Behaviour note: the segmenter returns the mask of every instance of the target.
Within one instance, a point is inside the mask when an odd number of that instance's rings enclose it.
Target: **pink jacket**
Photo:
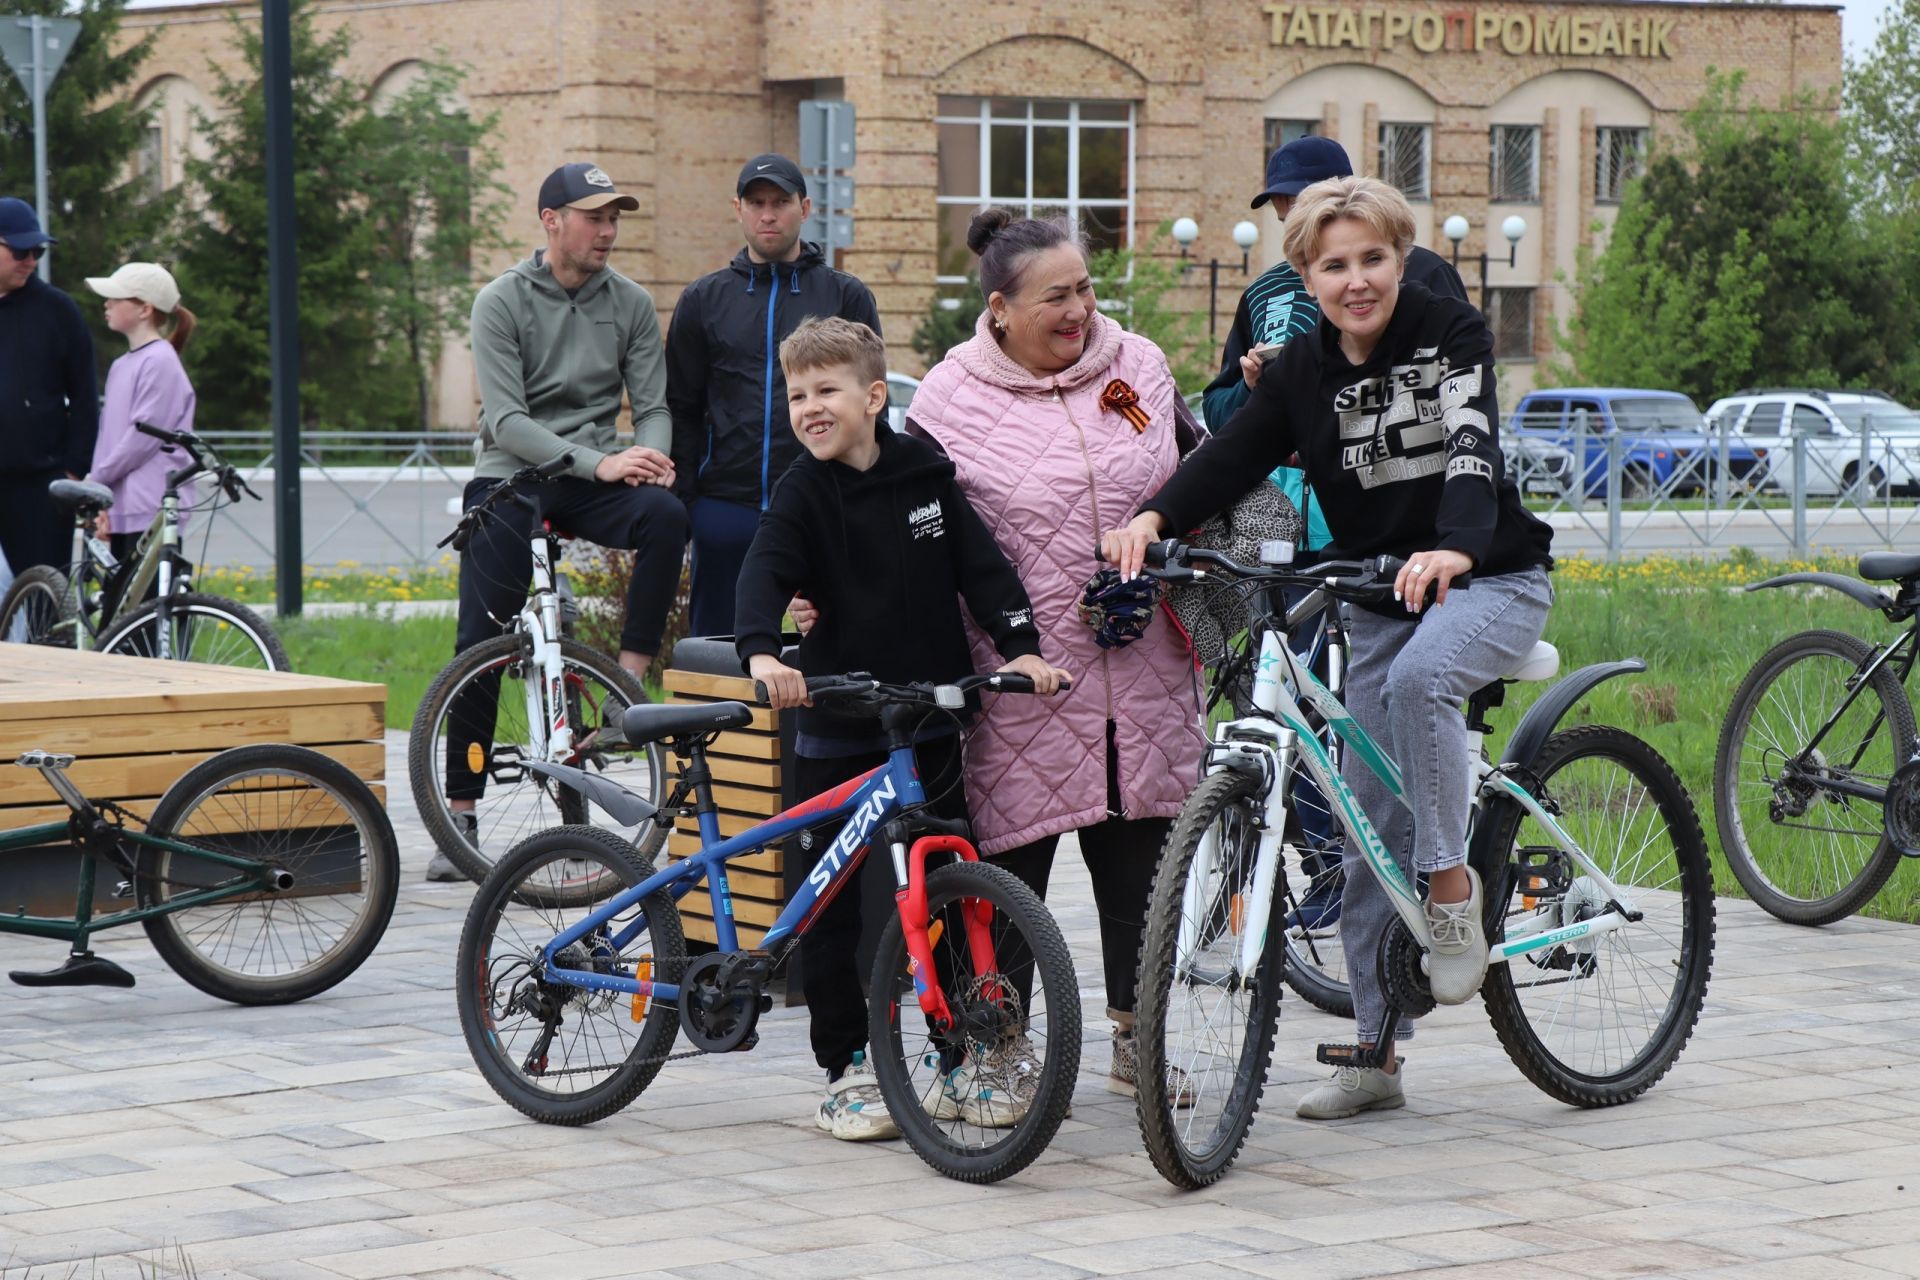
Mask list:
[[[1121,650],[1101,650],[1075,608],[1085,582],[1099,566],[1093,555],[1101,532],[1123,525],[1172,473],[1179,459],[1173,430],[1176,389],[1165,357],[1153,343],[1096,314],[1081,361],[1058,375],[1039,378],[1007,358],[987,328],[984,312],[974,338],[950,350],[917,389],[910,410],[911,422],[940,445],[956,465],[959,484],[1017,571],[1032,600],[1047,657],[1074,674],[1074,690],[1056,698],[990,696],[968,745],[966,783],[978,848],[987,855],[1103,821],[1107,813],[1107,722],[1115,722],[1120,803],[1127,818],[1174,816],[1197,779],[1203,743],[1191,661],[1184,640],[1162,615],[1139,640]],[[1150,421],[1139,431],[1117,410],[1101,406],[1102,391],[1117,377],[1133,388]],[[991,670],[1001,663],[987,640],[968,623],[976,669]]]

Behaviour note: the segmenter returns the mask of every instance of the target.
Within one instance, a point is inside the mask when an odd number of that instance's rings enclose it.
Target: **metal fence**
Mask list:
[[[1856,442],[1797,436],[1763,445],[1722,434],[1552,433],[1502,429],[1507,464],[1529,507],[1556,527],[1556,551],[1612,558],[1656,554],[1718,556],[1742,546],[1770,556],[1806,556],[1825,550],[1909,549],[1920,540],[1920,435],[1866,432]],[[330,432],[308,434],[302,448],[304,559],[313,566],[349,561],[368,566],[420,567],[440,563],[444,554],[434,545],[450,528],[472,470],[474,437],[469,433],[407,434]],[[210,564],[270,566],[275,561],[270,502],[245,501],[214,513],[206,556]],[[270,494],[273,473],[267,432],[205,434],[239,463],[255,489]]]

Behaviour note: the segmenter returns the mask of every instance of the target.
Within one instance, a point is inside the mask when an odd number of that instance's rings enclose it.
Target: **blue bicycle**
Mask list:
[[[889,762],[729,838],[722,837],[706,750],[718,733],[748,725],[753,712],[745,702],[631,706],[620,726],[629,745],[665,742],[681,765],[668,802],[659,810],[601,776],[531,759],[524,766],[582,794],[625,826],[669,826],[692,798],[703,848],[686,860],[658,872],[634,843],[594,826],[563,826],[527,838],[501,858],[480,885],[461,935],[456,985],[462,1030],[481,1073],[508,1104],[543,1123],[578,1125],[597,1121],[632,1103],[671,1058],[752,1048],[773,973],[834,895],[847,889],[874,844],[891,856],[898,911],[886,924],[872,969],[868,1054],[890,1113],[911,1146],[930,1166],[955,1179],[991,1183],[1021,1170],[1045,1149],[1068,1110],[1080,1055],[1081,1003],[1066,942],[1042,902],[1011,873],[979,861],[963,823],[935,819],[915,761],[914,732],[929,716],[961,712],[971,690],[1032,693],[1030,679],[996,672],[945,685],[891,685],[863,675],[809,678],[811,698],[843,714],[877,715],[890,743]],[[780,840],[835,821],[843,823],[757,949],[739,947],[727,879],[728,862],[757,855]],[[675,902],[706,884],[719,948],[690,960]],[[580,881],[583,864],[615,891],[595,906],[561,890]],[[694,1046],[684,1055],[671,1052],[679,1032]]]

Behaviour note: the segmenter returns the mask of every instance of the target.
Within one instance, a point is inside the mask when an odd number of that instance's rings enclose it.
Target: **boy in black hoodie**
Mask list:
[[[887,762],[886,742],[875,722],[832,715],[807,704],[804,676],[866,671],[888,682],[952,680],[974,671],[958,597],[1008,662],[1002,669],[1032,677],[1038,693],[1053,694],[1068,674],[1044,662],[1028,596],[1011,566],[955,484],[953,465],[923,442],[876,428],[886,401],[884,343],[869,326],[835,317],[806,321],[781,346],[792,428],[806,452],[777,484],[743,564],[736,588],[736,648],[748,673],[765,684],[774,708],[800,707],[794,768],[797,794],[815,795]],[[816,1124],[842,1140],[898,1137],[865,1054],[868,1017],[854,959],[862,925],[862,890],[838,892],[802,939],[803,981],[816,1059],[830,1077]],[[966,817],[957,728],[937,716],[916,744],[921,776],[935,810],[946,817]],[[781,619],[794,592],[802,588],[821,613],[788,667],[781,659]],[[891,866],[871,858],[862,875],[892,893]]]

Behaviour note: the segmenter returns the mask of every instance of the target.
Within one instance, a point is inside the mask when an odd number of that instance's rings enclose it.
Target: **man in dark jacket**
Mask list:
[[[733,633],[735,583],[774,484],[801,450],[787,423],[786,387],[778,357],[779,343],[809,317],[839,316],[881,331],[874,296],[860,280],[826,265],[821,246],[800,240],[800,228],[811,212],[804,175],[788,157],[769,154],[751,159],[740,172],[734,206],[746,243],[729,265],[690,284],[675,306],[667,339],[667,401],[672,419],[676,492],[687,502],[693,546],[688,626],[694,635],[724,635]]]
[[[0,548],[14,573],[35,565],[67,566],[73,528],[49,498],[48,483],[63,476],[83,477],[90,470],[98,425],[98,400],[93,342],[78,305],[67,295],[36,276],[37,261],[55,241],[44,232],[33,208],[20,199],[0,197]]]

